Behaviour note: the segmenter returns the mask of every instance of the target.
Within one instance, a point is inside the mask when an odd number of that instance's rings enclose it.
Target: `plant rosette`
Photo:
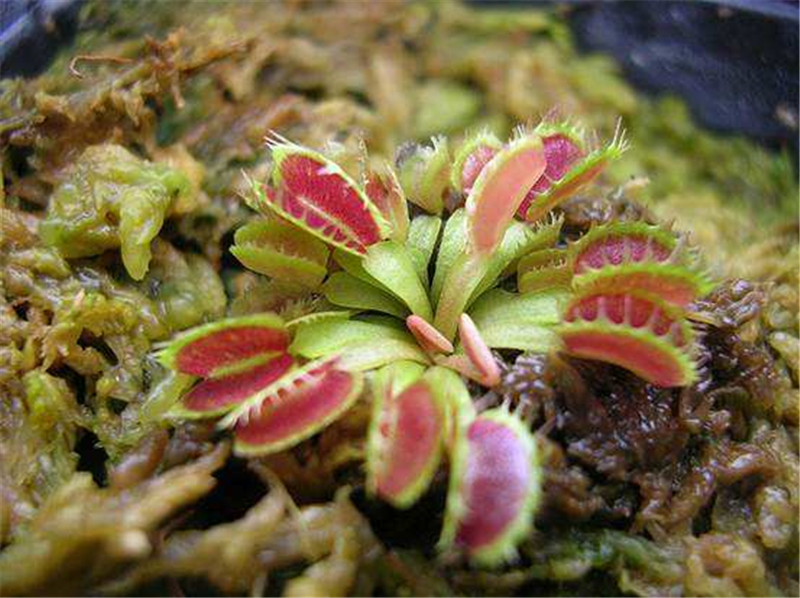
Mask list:
[[[501,380],[495,348],[542,354],[557,351],[625,367],[654,385],[683,386],[696,379],[695,339],[685,310],[713,287],[684,239],[667,228],[641,222],[611,223],[596,227],[568,246],[561,236],[562,218],[550,212],[593,179],[628,147],[620,129],[610,143],[593,149],[583,129],[572,123],[547,121],[532,130],[521,128],[505,143],[486,131],[467,137],[452,157],[446,138],[435,138],[430,145],[407,144],[398,151],[397,167],[362,156],[363,172],[354,178],[325,154],[277,137],[270,140],[274,168],[268,180],[252,181],[247,203],[264,217],[238,229],[231,252],[247,268],[292,287],[287,303],[301,310],[299,317],[265,313],[224,319],[183,332],[160,349],[159,358],[164,367],[195,379],[168,416],[178,419],[217,418],[219,427],[233,433],[235,453],[248,457],[288,450],[338,420],[358,401],[371,401],[371,418],[366,445],[366,488],[372,497],[408,509],[426,492],[439,469],[449,463],[450,479],[440,550],[461,552],[477,565],[495,566],[514,556],[517,544],[530,531],[540,494],[541,476],[534,437],[526,422],[503,408],[477,413],[465,380],[490,388]],[[462,197],[465,207],[446,212],[446,197]]]

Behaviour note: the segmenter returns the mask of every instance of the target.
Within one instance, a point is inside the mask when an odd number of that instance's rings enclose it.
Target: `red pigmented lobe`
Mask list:
[[[455,542],[469,550],[476,550],[496,540],[514,520],[525,502],[531,483],[531,469],[530,456],[512,429],[490,419],[478,418],[470,426],[467,433],[468,457],[462,484],[467,510],[460,522]]]
[[[625,332],[629,330],[646,330],[677,348],[685,347],[688,342],[679,319],[667,313],[658,301],[639,296],[621,293],[592,295],[578,300],[568,307],[565,317],[566,322],[584,321],[589,322],[600,321],[603,317],[608,322],[619,325],[620,329],[565,329],[560,333],[567,352],[578,357],[600,360],[626,368],[649,382],[662,387],[682,386],[690,381],[685,366],[674,354],[658,344]]]
[[[183,399],[184,406],[193,411],[214,411],[240,402],[271,384],[289,370],[293,363],[292,357],[286,353],[276,357],[264,364],[255,367],[247,371],[218,378],[204,380],[195,386]]]
[[[418,382],[405,389],[400,395],[386,400],[380,430],[383,437],[384,454],[382,471],[377,474],[377,489],[379,494],[386,496],[397,496],[418,479],[434,452],[438,449],[443,425],[442,416],[428,387],[424,382]]]
[[[253,415],[245,422],[241,422],[236,425],[235,434],[238,440],[253,445],[259,445],[276,443],[303,431],[323,420],[326,416],[335,411],[348,396],[353,388],[354,380],[352,374],[332,368],[332,364],[327,363],[319,368],[310,372],[307,377],[298,380],[294,387],[282,391],[270,400],[265,401],[257,414]]]
[[[390,191],[376,174],[371,173],[368,178],[364,189],[367,196],[383,214],[387,216],[391,214],[391,207],[388,202]]]
[[[626,272],[622,271],[608,274],[594,284],[605,289],[612,289],[618,292],[624,292],[634,290],[644,291],[652,294],[671,304],[681,307],[685,307],[695,299],[697,294],[697,287],[691,280],[679,275],[651,273],[647,272]]]
[[[676,325],[676,320],[668,315],[656,303],[645,298],[627,294],[599,294],[582,298],[568,308],[565,318],[566,322],[573,322],[578,319],[591,322],[596,320],[600,314],[604,314],[606,319],[615,324],[624,325],[629,325],[635,328],[641,328],[646,327],[655,334],[661,336],[671,333],[669,340],[677,346],[683,346],[685,342],[680,327]]]
[[[213,332],[194,341],[181,348],[175,359],[176,370],[184,373],[206,377],[212,375],[214,371],[261,354],[270,352],[283,353],[288,348],[289,338],[286,331],[259,326],[238,326]]]
[[[583,151],[575,142],[564,135],[558,134],[543,138],[543,144],[546,162],[546,167],[544,172],[528,193],[516,213],[520,218],[524,218],[536,197],[547,192],[554,182],[559,180],[565,176],[576,162],[583,156]]]
[[[651,383],[663,387],[681,386],[687,383],[685,372],[673,357],[656,347],[632,337],[610,333],[588,331],[562,332],[562,339],[568,352],[574,355],[590,359],[597,359],[618,365],[630,370]]]
[[[618,265],[625,262],[641,262],[646,260],[650,261],[663,262],[669,258],[672,252],[670,248],[645,235],[610,235],[588,245],[575,259],[575,273],[579,274],[592,269],[598,269],[608,265]]]
[[[519,148],[514,148],[487,180],[479,198],[474,198],[471,206],[472,193],[467,202],[467,210],[471,225],[472,240],[479,253],[493,251],[501,241],[509,222],[513,217],[526,192],[538,179],[546,167],[543,149],[538,144]],[[499,154],[492,162],[501,158]]]
[[[310,227],[321,231],[331,239],[361,253],[365,253],[366,247],[382,240],[380,230],[374,218],[355,189],[340,174],[327,172],[324,165],[307,156],[299,155],[291,155],[283,159],[281,166],[282,188],[276,199],[284,210],[294,217],[302,220]]]

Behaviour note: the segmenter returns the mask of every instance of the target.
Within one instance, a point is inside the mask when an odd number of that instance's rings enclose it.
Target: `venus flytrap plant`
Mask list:
[[[183,397],[183,417],[196,418],[204,418],[226,413],[230,406],[239,404],[280,378],[290,370],[294,364],[293,358],[289,355],[284,353],[250,369],[215,378],[205,379],[197,384]]]
[[[666,387],[689,385],[696,378],[692,331],[681,310],[654,296],[641,291],[623,292],[583,292],[575,296],[565,310],[564,323],[557,328],[567,351],[576,356],[605,361],[624,367],[656,385]]]
[[[587,143],[585,131],[581,128],[568,121],[560,122],[545,120],[535,128],[536,133],[541,137],[546,161],[546,168],[542,175],[529,191],[518,209],[517,214],[521,219],[526,219],[532,204],[541,202],[544,197],[587,153]]]
[[[641,222],[617,223],[595,227],[569,249],[570,269],[577,275],[576,284],[579,288],[594,287],[611,287],[622,290],[648,290],[668,302],[684,307],[693,300],[710,292],[714,286],[706,272],[701,269],[698,256],[688,247],[685,236],[678,236],[663,228]]]
[[[234,318],[197,327],[178,336],[159,353],[159,359],[164,366],[182,373],[208,378],[214,378],[245,369],[246,365],[253,365],[253,359],[263,363],[266,359],[285,353],[289,343],[289,335],[282,320],[274,314],[267,313],[257,315]]]
[[[517,209],[529,190],[540,178],[546,167],[546,162],[542,140],[538,135],[529,133],[521,127],[515,133],[514,138],[491,159],[481,171],[469,193],[466,201],[470,246],[473,253],[483,256],[491,254],[499,245]]]
[[[200,326],[178,337],[159,353],[158,358],[164,366],[177,372],[203,378],[183,396],[182,404],[172,411],[173,415],[189,419],[211,417],[221,415],[255,395],[287,373],[294,366],[294,359],[287,353],[289,335],[281,319],[273,314],[262,314],[255,316],[246,316]]]
[[[197,328],[176,338],[160,354],[165,367],[199,378],[170,415],[181,418],[220,417],[219,427],[233,430],[235,453],[248,456],[284,451],[316,433],[346,412],[362,395],[372,400],[372,418],[366,445],[366,483],[369,493],[401,509],[411,506],[428,488],[444,457],[450,464],[450,483],[440,550],[462,552],[479,565],[494,566],[513,556],[517,542],[531,529],[541,477],[530,427],[504,407],[477,414],[464,378],[490,388],[502,378],[492,348],[545,353],[557,350],[626,367],[651,383],[666,386],[689,384],[695,377],[693,334],[686,317],[686,305],[712,287],[680,237],[665,229],[643,223],[614,223],[594,228],[569,247],[561,243],[562,218],[544,215],[595,176],[604,165],[626,148],[621,132],[603,149],[592,150],[582,129],[571,124],[547,122],[533,130],[519,129],[506,144],[485,131],[465,140],[452,161],[446,141],[438,137],[430,147],[407,146],[399,152],[399,174],[387,163],[360,159],[362,175],[352,178],[327,156],[277,137],[270,140],[274,166],[270,180],[253,182],[248,204],[268,218],[239,228],[232,251],[245,266],[277,280],[305,285],[319,310],[286,322],[274,313],[232,318]],[[465,207],[443,215],[445,197],[465,197]],[[427,212],[410,219],[407,199]],[[516,285],[496,286],[516,273]]]

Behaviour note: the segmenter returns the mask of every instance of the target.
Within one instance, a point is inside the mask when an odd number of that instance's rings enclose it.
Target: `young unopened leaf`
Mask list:
[[[417,144],[410,144],[400,148],[397,159],[398,171],[398,176],[407,199],[432,214],[437,215],[441,213],[443,208],[443,198],[449,182],[450,170],[450,158],[447,139],[443,137],[434,137],[431,141],[431,146],[424,146]]]
[[[459,337],[460,345],[469,361],[471,366],[479,375],[472,378],[484,386],[491,387],[497,385],[501,378],[501,371],[495,357],[472,319],[468,314],[464,313],[459,317]]]
[[[406,326],[423,349],[431,353],[450,353],[454,350],[452,343],[427,321],[416,315],[410,315],[406,320]]]

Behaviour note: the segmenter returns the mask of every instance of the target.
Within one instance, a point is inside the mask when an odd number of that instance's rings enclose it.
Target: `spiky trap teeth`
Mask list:
[[[339,417],[358,399],[362,385],[361,374],[337,369],[335,359],[298,370],[281,379],[275,388],[265,391],[240,407],[226,422],[234,425],[235,452],[244,455],[255,455],[273,453],[291,446],[313,435]]]
[[[683,308],[712,289],[713,285],[705,274],[698,269],[696,255],[686,246],[685,237],[679,237],[669,230],[642,222],[617,222],[593,228],[567,250],[568,263],[573,275],[574,298],[565,310],[565,323],[558,328],[567,351],[577,356],[606,361],[627,368],[651,383],[661,386],[680,386],[689,384],[697,377],[692,332]]]
[[[240,227],[231,251],[244,266],[293,288],[291,298],[315,297],[301,317],[287,322],[271,313],[224,319],[179,335],[159,354],[163,366],[196,379],[169,415],[173,418],[220,417],[219,428],[232,430],[235,452],[246,457],[283,451],[312,436],[343,415],[357,400],[373,401],[366,454],[367,486],[373,496],[400,508],[409,507],[424,494],[447,455],[451,470],[441,550],[463,552],[476,564],[493,566],[513,556],[517,543],[531,528],[541,482],[535,442],[526,424],[501,409],[477,415],[464,379],[490,388],[501,378],[493,348],[544,354],[556,350],[622,365],[655,385],[688,385],[695,377],[693,333],[683,309],[712,287],[682,239],[669,230],[643,223],[614,223],[597,227],[567,248],[562,243],[561,218],[541,217],[589,181],[626,147],[622,135],[596,150],[581,128],[568,122],[547,122],[534,129],[518,129],[506,143],[486,131],[465,139],[452,160],[447,140],[435,137],[429,145],[408,144],[399,150],[397,167],[361,156],[358,181],[325,155],[277,137],[270,142],[274,168],[268,181],[254,182],[247,203],[265,217]],[[465,198],[465,207],[443,216],[445,198]],[[411,219],[408,201],[425,210]]]
[[[575,273],[580,274],[590,270],[600,269],[606,266],[617,266],[629,263],[657,262],[655,263],[677,262],[680,256],[680,250],[683,246],[674,233],[659,226],[637,221],[638,222],[615,222],[594,227],[570,247],[570,255]]]
[[[687,243],[685,235],[679,236],[667,229],[642,222],[615,222],[593,228],[568,249],[568,258],[578,286],[589,286],[630,290],[640,289],[650,292],[669,302],[684,306],[692,301],[709,293],[714,286],[706,272],[701,268],[697,254]]]
[[[593,270],[574,278],[574,283],[577,289],[600,292],[612,290],[623,292],[645,291],[657,296],[667,302],[684,308],[697,298],[705,295],[713,289],[713,285],[705,274],[675,264],[647,262],[645,263],[630,263]]]
[[[566,309],[565,322],[558,329],[567,351],[576,356],[610,362],[630,370],[655,385],[669,387],[690,384],[696,377],[692,352],[693,332],[681,312],[654,296],[638,292],[582,295],[576,296]]]
[[[550,147],[552,169],[530,192],[525,210],[521,217],[532,222],[537,221],[555,207],[579,191],[594,180],[611,162],[619,158],[629,147],[620,121],[619,120],[612,140],[600,148],[592,149],[581,129],[567,123],[559,126],[547,125],[542,133],[546,148]]]

